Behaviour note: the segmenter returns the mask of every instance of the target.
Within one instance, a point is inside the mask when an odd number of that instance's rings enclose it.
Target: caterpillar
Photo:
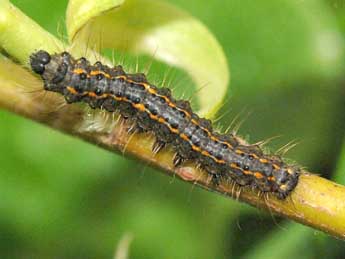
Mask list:
[[[92,64],[84,57],[76,59],[68,52],[57,53],[52,55],[42,49],[30,55],[30,63],[32,70],[42,78],[45,90],[59,93],[63,96],[68,104],[80,102],[87,103],[92,109],[101,108],[111,112],[119,111],[120,115],[125,119],[130,118],[134,123],[136,132],[152,132],[156,139],[152,149],[155,154],[168,144],[172,146],[175,153],[173,160],[174,166],[179,166],[187,160],[194,161],[205,171],[209,174],[214,184],[219,184],[220,180],[232,181],[241,186],[250,186],[264,193],[273,193],[278,199],[285,199],[295,188],[302,170],[298,166],[287,164],[279,155],[272,155],[263,151],[259,145],[252,145],[245,143],[233,134],[222,134],[213,130],[211,121],[200,117],[193,112],[188,101],[174,99],[169,88],[163,87],[159,88],[148,82],[145,75],[141,73],[131,74],[125,72],[121,66],[110,67],[99,62]]]

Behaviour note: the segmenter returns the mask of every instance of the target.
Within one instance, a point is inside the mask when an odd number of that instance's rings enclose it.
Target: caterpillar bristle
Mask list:
[[[160,151],[165,147],[166,143],[157,139],[156,139],[152,147],[152,152],[155,154],[159,153],[159,151]]]
[[[233,188],[239,196],[243,186],[249,186],[263,193],[274,193],[279,199],[284,199],[293,191],[297,184],[299,176],[302,172],[299,167],[286,163],[279,154],[271,154],[262,149],[263,141],[252,145],[236,134],[245,119],[239,120],[229,133],[223,134],[215,130],[210,120],[200,117],[192,110],[189,100],[175,100],[170,89],[166,87],[159,88],[148,82],[145,75],[140,73],[129,74],[125,72],[121,66],[110,67],[100,62],[96,62],[92,65],[84,58],[76,59],[67,52],[51,55],[45,51],[41,50],[32,54],[30,58],[30,63],[33,70],[42,77],[45,90],[58,93],[64,96],[67,103],[86,103],[93,109],[101,109],[105,114],[119,112],[121,123],[126,122],[129,126],[127,131],[132,136],[140,132],[150,132],[156,137],[152,149],[154,156],[169,144],[175,152],[173,163],[175,167],[180,165],[187,160],[192,161],[206,173],[211,183],[217,185],[224,181],[237,183]],[[123,152],[126,150],[129,140],[124,147]],[[282,147],[281,151],[285,151],[288,147]]]

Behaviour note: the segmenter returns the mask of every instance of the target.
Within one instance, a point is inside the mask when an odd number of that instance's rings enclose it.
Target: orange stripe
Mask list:
[[[178,134],[183,140],[188,141],[191,145],[193,150],[198,152],[203,155],[211,158],[218,163],[223,164],[227,161],[217,159],[216,157],[212,156],[205,150],[201,150],[201,148],[196,146],[192,144],[191,140],[183,133],[179,133],[178,129],[173,128],[166,122],[164,118],[154,115],[148,110],[147,110],[143,104],[134,104],[129,99],[117,97],[109,94],[103,94],[102,96],[98,96],[92,92],[86,92],[85,94],[91,97],[100,98],[104,98],[111,97],[118,101],[125,101],[131,103],[133,107],[139,110],[139,111],[148,113],[151,119],[152,119],[166,125],[172,133]],[[122,75],[115,77],[119,79],[122,78],[127,82],[143,86],[148,92],[157,96],[163,97],[167,104],[171,107],[175,108],[180,111],[185,113],[187,117],[191,117],[191,114],[187,111],[176,106],[168,97],[163,95],[159,95],[156,90],[152,88],[149,84],[136,82],[127,78],[126,76]],[[211,140],[218,142],[218,143],[227,145],[230,149],[234,147],[228,142],[222,141],[213,135],[207,128],[203,127],[199,124],[197,120],[193,119],[192,118],[191,122],[199,127],[203,130],[207,132]],[[230,167],[235,168],[241,170],[245,174],[252,174],[252,172],[247,170],[243,170],[235,164],[231,162]],[[110,78],[109,74],[96,70],[98,71],[91,71],[90,74],[91,76],[99,74],[102,74],[108,78]],[[255,159],[259,159],[260,162],[265,163],[269,162],[267,159],[259,158],[256,154],[251,154]],[[76,90],[72,87],[67,87],[68,91],[73,94],[78,94]],[[75,69],[72,73],[80,74],[86,72],[82,69]],[[258,179],[263,178],[263,174],[257,172],[253,175]],[[238,154],[244,154],[244,152],[240,150],[234,150]],[[277,169],[280,167],[274,164],[272,165]],[[288,173],[292,173],[289,170]]]

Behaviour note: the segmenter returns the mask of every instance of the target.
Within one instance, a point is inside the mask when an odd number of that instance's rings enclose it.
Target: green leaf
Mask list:
[[[254,258],[258,259],[271,258],[298,258],[303,252],[303,258],[313,258],[313,251],[308,251],[308,246],[310,242],[310,238],[313,234],[312,229],[292,222],[284,224],[283,229],[278,228],[273,232],[268,237],[264,238],[246,254],[245,253],[244,258]]]
[[[337,183],[344,184],[345,182],[345,141],[343,141],[342,149],[339,155],[338,160],[337,167],[334,174],[333,178]]]
[[[127,50],[135,55],[142,54],[152,55],[155,59],[165,62],[170,65],[181,68],[189,74],[200,90],[197,95],[201,109],[200,114],[209,117],[215,114],[221,104],[226,93],[229,80],[229,71],[223,50],[215,38],[202,23],[185,12],[165,2],[149,0],[108,1],[110,0],[94,1],[90,0],[86,1],[72,0],[69,4],[66,17],[68,36],[73,46],[94,46],[101,44],[99,48],[109,48],[119,50]]]

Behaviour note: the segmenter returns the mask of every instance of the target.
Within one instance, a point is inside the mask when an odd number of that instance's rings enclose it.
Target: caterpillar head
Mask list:
[[[68,71],[69,65],[72,61],[72,58],[69,53],[65,52],[58,54],[51,55],[47,52],[43,50],[39,50],[30,56],[30,63],[32,70],[36,73],[40,75],[44,82],[44,86],[45,90],[53,91],[63,93],[65,87],[62,82],[65,78]]]
[[[45,71],[45,66],[51,61],[51,57],[49,53],[45,51],[41,50],[40,51],[33,53],[30,57],[30,64],[33,71],[38,74],[42,75]]]

